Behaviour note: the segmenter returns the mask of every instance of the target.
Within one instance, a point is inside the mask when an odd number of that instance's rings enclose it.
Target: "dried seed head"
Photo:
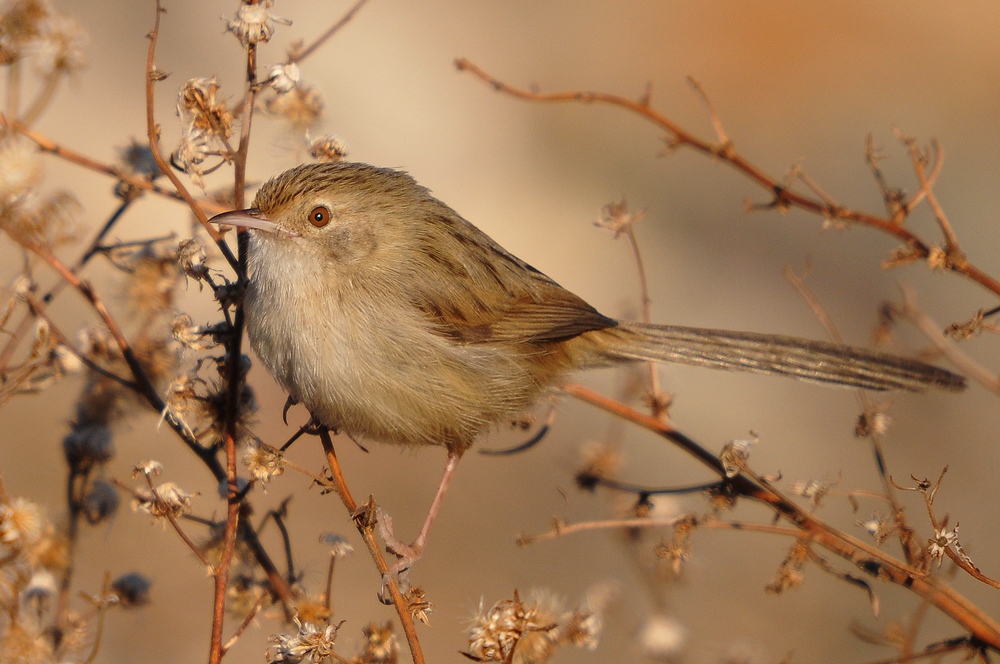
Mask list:
[[[263,443],[258,440],[252,440],[247,446],[243,456],[243,460],[248,472],[253,479],[264,484],[271,481],[274,477],[284,472],[285,462],[283,453],[279,450]]]
[[[347,157],[349,152],[347,146],[340,137],[330,134],[312,140],[309,149],[309,154],[315,159],[322,162],[332,162],[341,161]]]
[[[128,146],[118,149],[118,156],[119,168],[124,172],[151,180],[160,175],[160,169],[147,142],[140,142],[133,139]]]
[[[80,69],[85,65],[83,52],[89,40],[80,23],[73,18],[53,12],[39,23],[39,33],[28,45],[27,50],[40,74],[47,76],[57,72],[62,73],[71,73]]]
[[[17,497],[4,504],[0,504],[0,543],[10,551],[21,551],[37,544],[43,536],[47,522],[40,507],[28,499]]]
[[[114,456],[115,450],[112,438],[112,433],[107,424],[99,422],[81,422],[73,425],[71,432],[63,440],[63,450],[67,463],[74,472],[82,472],[107,462]]]
[[[22,198],[31,190],[37,187],[41,180],[43,173],[42,163],[37,145],[25,137],[9,132],[0,141],[0,206],[6,206]]]
[[[273,35],[275,30],[274,23],[288,26],[293,23],[289,20],[276,16],[269,10],[273,5],[273,0],[266,0],[254,5],[242,5],[233,19],[222,18],[227,21],[227,30],[235,35],[243,46],[267,42]]]
[[[0,17],[0,64],[10,64],[25,56],[26,47],[39,35],[41,22],[50,15],[51,9],[47,3],[40,0],[16,0],[5,5],[5,10]]]
[[[395,636],[392,631],[392,622],[387,622],[381,625],[370,623],[363,628],[363,632],[365,639],[362,652],[357,659],[363,664],[394,664],[398,661],[399,647]]]
[[[134,608],[149,603],[149,594],[151,582],[147,577],[137,572],[132,572],[123,575],[114,580],[111,585],[111,589],[117,594],[121,605],[125,608]]]
[[[316,124],[320,117],[324,107],[323,97],[317,88],[305,83],[299,83],[294,89],[285,94],[277,94],[267,99],[264,103],[265,108],[268,112],[285,120],[294,130],[305,130]]]
[[[277,663],[319,662],[332,656],[339,626],[328,625],[324,628],[309,622],[302,622],[297,616],[292,619],[299,631],[293,635],[276,634],[269,637],[270,647],[274,652],[267,652],[267,661]]]
[[[95,525],[111,518],[117,512],[120,502],[118,491],[111,483],[103,479],[94,481],[84,498],[82,506],[84,515],[91,525]]]
[[[168,515],[179,517],[192,511],[191,499],[195,494],[188,493],[172,482],[167,482],[155,487],[155,493],[149,489],[144,487],[136,490],[132,506],[133,511],[142,510],[157,518],[162,518]]]
[[[354,552],[354,549],[346,539],[338,534],[329,533],[323,533],[320,537],[320,542],[327,544],[330,548],[331,556],[335,558],[344,557]]]
[[[296,87],[300,79],[300,72],[297,64],[293,62],[274,65],[270,69],[267,83],[276,93],[283,94],[289,92]]]

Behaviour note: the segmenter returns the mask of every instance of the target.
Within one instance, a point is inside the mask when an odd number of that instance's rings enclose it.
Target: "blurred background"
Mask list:
[[[301,65],[303,78],[325,96],[324,119],[312,134],[337,133],[357,161],[402,168],[511,251],[612,316],[636,316],[639,297],[628,245],[594,226],[603,205],[623,199],[646,215],[636,228],[650,281],[654,321],[825,338],[824,331],[781,273],[786,265],[810,273],[807,281],[848,342],[869,344],[881,302],[898,298],[897,283],[914,285],[924,308],[944,325],[997,304],[984,289],[919,264],[887,272],[878,267],[896,244],[867,229],[822,230],[822,219],[801,213],[743,212],[746,198],[766,203],[766,194],[726,165],[685,149],[664,157],[661,132],[636,116],[600,105],[526,103],[500,95],[452,65],[463,56],[512,85],[550,90],[600,90],[638,98],[650,85],[652,106],[702,138],[714,140],[710,118],[685,77],[695,77],[708,93],[737,150],[778,179],[797,163],[840,204],[881,214],[881,195],[863,159],[867,134],[889,155],[883,165],[892,185],[917,190],[906,150],[892,130],[942,144],[947,159],[935,190],[971,260],[988,273],[999,274],[997,177],[1000,173],[1000,5],[984,0],[950,3],[915,0],[768,3],[557,0],[496,2],[373,0],[336,37]],[[618,589],[596,652],[561,651],[555,662],[642,661],[642,633],[652,616],[668,616],[682,636],[676,662],[866,661],[894,653],[862,642],[849,632],[853,623],[877,630],[912,615],[918,600],[894,587],[877,586],[882,612],[876,618],[864,593],[808,565],[802,587],[777,597],[763,592],[793,542],[761,534],[698,531],[681,580],[653,583],[647,571],[659,532],[631,544],[614,532],[597,531],[517,548],[517,534],[545,531],[556,516],[575,522],[619,513],[622,502],[578,491],[572,482],[584,448],[611,435],[620,443],[622,479],[652,487],[710,480],[708,472],[670,446],[632,426],[617,427],[595,409],[564,399],[552,431],[535,449],[509,458],[466,455],[414,578],[436,607],[421,635],[430,662],[462,661],[466,630],[478,606],[543,588],[575,607],[591,588],[610,583]],[[853,436],[858,409],[854,393],[770,378],[664,366],[660,372],[677,426],[711,450],[756,431],[753,468],[791,480],[834,479],[840,489],[880,487],[868,445]],[[103,572],[143,571],[153,579],[153,602],[138,612],[112,615],[97,662],[197,662],[207,655],[212,584],[173,532],[151,525],[148,515],[123,510],[111,524],[83,533],[76,576],[79,590],[97,592]],[[937,514],[960,522],[963,547],[987,574],[1000,575],[996,520],[997,400],[974,385],[965,394],[893,395],[887,450],[890,472],[901,484],[949,470],[937,501]],[[145,139],[144,68],[153,3],[130,0],[64,1],[53,5],[80,20],[89,35],[88,66],[66,84],[36,129],[62,145],[109,163],[131,139]],[[305,585],[319,592],[328,560],[319,533],[340,532],[359,550],[339,567],[333,593],[343,653],[353,653],[364,623],[396,618],[376,601],[379,580],[340,502],[290,471],[253,498],[259,514],[292,494],[288,522]],[[155,88],[165,151],[177,144],[176,89],[188,78],[216,75],[232,100],[242,96],[243,50],[219,17],[235,13],[237,2],[166,0],[156,65],[171,76]],[[9,492],[38,500],[56,521],[64,516],[64,465],[61,449],[80,382],[71,378],[37,397],[21,397],[6,405],[0,418],[0,469]],[[416,536],[446,459],[441,449],[410,451],[340,440],[338,451],[355,498],[372,496],[393,515],[400,538]],[[170,480],[199,493],[195,513],[219,518],[225,510],[211,479],[169,431],[148,414],[115,431],[118,454],[108,470],[124,480],[140,458],[160,459]],[[272,11],[293,21],[260,50],[261,68],[283,61],[293,39],[311,40],[349,8],[347,3],[280,0]],[[260,113],[255,118],[248,177],[257,184],[304,159],[301,137]],[[83,224],[96,229],[115,206],[111,178],[48,159],[48,185],[68,188],[81,201]],[[179,204],[147,196],[115,230],[120,240],[189,232],[189,213]],[[280,422],[284,396],[259,365],[250,376],[262,405],[254,431],[277,446],[295,430]],[[831,496],[819,515],[862,538],[856,523],[883,506],[868,501],[856,515],[842,496]],[[261,618],[228,656],[234,661],[259,661],[277,621]],[[200,324],[218,320],[216,303],[192,284],[182,305]],[[994,616],[1000,607],[996,593],[960,575],[954,585]],[[74,294],[63,294],[58,319],[69,331],[91,318]],[[581,375],[582,382],[615,397],[624,381],[622,371]],[[292,448],[291,459],[314,470],[323,464],[318,442],[307,438]],[[965,348],[989,368],[1000,358],[989,336],[966,341]],[[930,612],[923,642],[960,635],[954,625]],[[909,517],[924,537],[931,535],[919,498],[906,494]],[[96,263],[86,276],[112,294],[119,278]],[[517,444],[525,434],[500,431],[480,444],[496,448]],[[934,221],[923,208],[911,223],[937,243]],[[915,352],[925,342],[903,329],[894,349]],[[654,509],[705,511],[702,496]],[[5,246],[6,280],[20,268],[20,255]],[[764,510],[740,508],[735,518],[769,522]],[[230,181],[228,172],[207,179],[210,190]]]

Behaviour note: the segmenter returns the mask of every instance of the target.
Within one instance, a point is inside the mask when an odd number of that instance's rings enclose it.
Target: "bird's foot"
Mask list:
[[[391,582],[395,581],[401,593],[405,594],[410,590],[409,571],[413,564],[423,556],[425,545],[425,537],[419,536],[412,544],[407,544],[398,539],[394,533],[392,517],[380,507],[376,507],[376,513],[377,525],[380,536],[385,544],[386,551],[396,557],[396,562],[386,570],[382,578],[382,585],[379,595],[384,603],[392,603],[387,600],[386,590]]]

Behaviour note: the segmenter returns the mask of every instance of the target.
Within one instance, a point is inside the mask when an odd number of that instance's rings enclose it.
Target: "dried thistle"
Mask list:
[[[275,30],[274,23],[289,26],[293,22],[275,15],[269,10],[273,5],[273,0],[264,0],[256,4],[242,4],[233,19],[222,18],[227,21],[227,31],[233,33],[244,47],[253,44],[266,43],[273,35]]]

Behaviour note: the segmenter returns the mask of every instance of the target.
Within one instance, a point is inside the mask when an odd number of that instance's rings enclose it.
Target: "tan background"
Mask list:
[[[813,263],[811,285],[848,340],[866,344],[879,302],[895,296],[898,280],[917,285],[925,308],[943,322],[963,319],[996,300],[971,284],[917,266],[885,274],[877,266],[895,245],[867,229],[821,233],[818,219],[801,214],[742,214],[744,197],[764,195],[724,165],[685,151],[661,159],[659,133],[649,125],[620,111],[600,107],[535,105],[500,96],[452,67],[453,57],[465,56],[511,83],[548,90],[593,89],[638,96],[651,81],[655,107],[707,138],[712,126],[684,76],[694,76],[705,86],[738,149],[776,176],[798,161],[841,203],[878,212],[882,202],[862,159],[867,132],[892,155],[885,168],[896,184],[915,190],[905,152],[893,139],[892,128],[943,143],[948,157],[937,190],[974,262],[997,274],[999,50],[1000,9],[994,2],[605,2],[573,0],[392,2],[373,0],[343,32],[302,66],[303,77],[321,87],[328,105],[324,129],[345,137],[354,159],[405,169],[503,245],[611,315],[636,310],[635,273],[625,246],[591,225],[603,204],[624,197],[648,214],[639,227],[658,321],[823,337],[823,331],[781,275],[783,266]],[[460,661],[465,626],[483,596],[488,605],[516,589],[548,588],[575,603],[589,585],[610,579],[620,584],[621,601],[612,608],[603,642],[596,653],[563,652],[557,661],[606,662],[638,659],[635,633],[658,606],[686,627],[685,662],[717,662],[735,648],[759,661],[858,661],[892,654],[862,644],[847,632],[853,620],[872,627],[903,616],[917,605],[912,596],[881,585],[882,619],[873,618],[864,594],[810,567],[803,588],[779,598],[762,593],[790,542],[765,535],[699,532],[686,582],[651,592],[613,533],[591,533],[518,550],[517,532],[545,530],[554,514],[575,520],[607,515],[606,500],[578,493],[571,482],[579,447],[606,431],[606,416],[568,401],[544,445],[513,458],[467,455],[416,576],[437,608],[423,637],[431,662]],[[876,487],[870,454],[852,435],[856,409],[853,394],[772,379],[668,367],[661,374],[677,400],[673,415],[683,429],[713,450],[753,429],[762,439],[752,456],[756,469],[794,479],[842,477],[841,487]],[[174,535],[125,509],[110,526],[84,535],[78,588],[94,592],[103,571],[143,570],[155,580],[153,605],[110,619],[99,662],[198,662],[207,652],[211,583]],[[995,524],[997,401],[975,386],[964,396],[896,396],[888,452],[894,477],[932,476],[951,464],[937,510],[961,521],[963,543],[987,573],[1000,574]],[[144,137],[143,66],[152,10],[150,2],[106,0],[94,3],[57,3],[87,25],[90,66],[64,88],[38,129],[63,144],[109,162],[130,137]],[[231,97],[240,96],[241,50],[220,19],[236,2],[167,1],[157,65],[172,76],[158,86],[157,114],[168,146],[178,137],[173,108],[176,87],[187,78],[217,74]],[[10,491],[43,501],[58,519],[63,484],[60,446],[78,385],[65,383],[37,398],[15,400],[0,414],[0,467]],[[374,445],[366,456],[346,441],[340,447],[349,482],[359,498],[372,494],[392,513],[404,537],[417,532],[445,457],[439,449],[405,452]],[[306,585],[318,591],[326,568],[318,533],[337,530],[358,543],[341,505],[290,472],[256,499],[259,510],[293,493],[290,523]],[[165,462],[170,479],[202,492],[195,509],[206,517],[223,513],[211,481],[170,433],[145,416],[119,429],[114,474],[125,479],[134,461],[151,456]],[[363,554],[341,566],[335,586],[344,652],[351,653],[366,621],[393,618],[373,597],[379,581]],[[706,480],[705,472],[671,448],[629,426],[625,435],[625,478],[650,486]],[[295,21],[262,50],[261,64],[279,62],[290,39],[310,39],[339,16],[347,5],[286,0],[273,10]],[[84,222],[96,226],[113,206],[110,180],[50,161],[50,182],[71,188],[84,204]],[[257,116],[249,175],[258,182],[298,162],[280,125]],[[178,205],[149,200],[134,209],[116,232],[124,239],[184,230],[187,215]],[[284,398],[259,368],[253,374],[263,405],[256,431],[267,441],[279,444],[289,433],[278,416]],[[231,655],[233,661],[260,661],[273,620],[250,630]],[[957,584],[990,613],[1000,608],[995,593],[963,578]],[[832,499],[822,514],[858,535],[852,515],[842,500]],[[209,296],[192,288],[188,307],[201,322],[215,319]],[[319,469],[318,445],[306,440],[293,450],[295,461]],[[988,367],[998,360],[992,339],[976,339],[967,345]],[[611,372],[586,376],[586,383],[613,393],[617,379]],[[958,635],[953,624],[931,619],[928,640]],[[508,445],[519,438],[498,433],[485,445]],[[763,511],[746,509],[739,517],[767,521]],[[919,502],[909,512],[926,533]],[[932,238],[935,229],[923,212],[918,221]],[[71,312],[62,319],[70,330],[80,318]]]

